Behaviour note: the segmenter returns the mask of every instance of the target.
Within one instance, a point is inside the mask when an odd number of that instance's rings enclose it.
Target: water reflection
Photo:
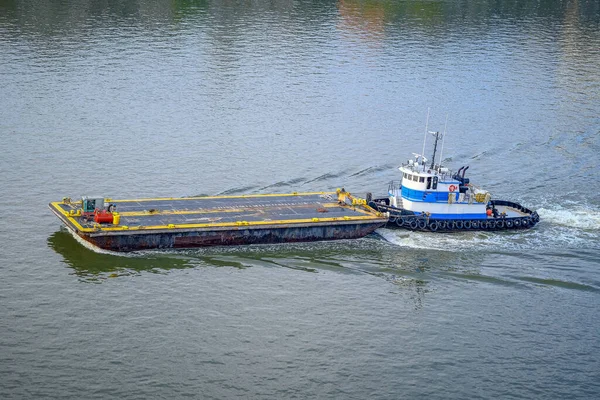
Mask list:
[[[362,37],[368,41],[377,42],[383,39],[385,28],[385,3],[381,2],[365,2],[353,0],[340,0],[338,3],[338,9],[340,17],[340,22],[337,28],[348,33]]]
[[[380,279],[399,288],[401,293],[414,299],[419,308],[432,279],[443,267],[430,259],[426,252],[402,249],[383,240],[376,235],[358,241],[341,241],[271,245],[217,247],[181,250],[147,251],[121,254],[117,253],[98,253],[84,246],[74,239],[70,233],[63,228],[48,237],[48,246],[63,257],[64,262],[72,269],[75,275],[88,282],[101,282],[110,278],[138,275],[144,272],[157,273],[164,273],[174,269],[201,267],[226,267],[239,269],[256,268],[280,268],[309,273],[324,273],[331,272],[340,274],[363,275]]]
[[[28,29],[51,34],[68,32],[82,26],[93,25],[96,19],[130,27],[137,25],[146,29],[160,29],[164,22],[174,27],[187,20],[200,17],[209,17],[221,27],[246,29],[243,19],[259,23],[263,21],[276,20],[280,22],[282,17],[294,17],[286,22],[293,23],[293,19],[317,27],[328,19],[340,17],[345,28],[379,34],[384,30],[386,24],[401,21],[412,21],[417,25],[438,25],[450,21],[458,23],[462,26],[495,18],[525,20],[541,17],[577,19],[581,23],[597,24],[600,13],[600,3],[592,1],[574,1],[516,2],[507,0],[470,2],[456,1],[416,1],[402,2],[387,0],[343,0],[290,2],[286,0],[261,0],[250,2],[214,2],[206,0],[177,0],[166,2],[158,0],[127,2],[65,1],[23,2],[15,0],[0,0],[0,22],[9,21]]]
[[[68,231],[61,229],[51,235],[48,239],[48,246],[62,256],[66,264],[73,269],[74,274],[86,281],[93,282],[99,282],[105,279],[138,274],[143,271],[154,272],[162,272],[170,270],[193,267],[189,260],[173,256],[161,256],[160,253],[143,257],[138,257],[134,255],[122,255],[97,253],[85,247],[76,241]]]

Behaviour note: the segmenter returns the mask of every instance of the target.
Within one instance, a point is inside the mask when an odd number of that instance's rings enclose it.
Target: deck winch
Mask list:
[[[82,196],[81,207],[83,217],[93,217],[94,222],[101,224],[119,224],[119,218],[118,213],[115,212],[116,208],[115,204],[107,202],[106,200],[111,200],[98,196]]]
[[[113,213],[105,210],[97,210],[94,214],[94,222],[102,224],[103,223],[107,223],[112,224],[113,222],[114,216],[113,218]]]

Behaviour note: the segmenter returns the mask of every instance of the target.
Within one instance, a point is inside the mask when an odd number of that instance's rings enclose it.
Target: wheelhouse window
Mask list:
[[[407,177],[408,180],[412,180],[412,175],[410,174],[408,174]]]
[[[416,182],[417,180],[418,182],[418,176],[414,175],[413,174],[413,179],[412,180]]]
[[[431,187],[432,177],[427,177],[427,189],[430,189]]]
[[[424,183],[425,179],[424,177],[419,177],[419,181],[420,183]]]

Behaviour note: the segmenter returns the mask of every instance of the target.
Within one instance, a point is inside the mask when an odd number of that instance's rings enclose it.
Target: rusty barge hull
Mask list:
[[[174,248],[188,248],[214,246],[260,244],[288,243],[360,238],[369,234],[382,225],[371,223],[340,223],[339,225],[329,224],[318,226],[313,225],[280,227],[268,227],[241,229],[199,230],[193,230],[185,232],[178,232],[166,231],[151,233],[134,233],[117,235],[107,234],[88,235],[77,233],[80,237],[93,245],[106,250],[117,251],[130,251],[147,249]]]
[[[359,238],[367,235],[387,223],[387,217],[367,206],[364,201],[341,196],[337,193],[320,192],[316,193],[296,193],[284,195],[261,195],[121,200],[106,199],[107,203],[115,205],[119,216],[117,224],[98,224],[81,212],[82,202],[65,201],[50,203],[50,208],[72,232],[87,242],[99,248],[112,251],[131,251],[148,249],[190,248],[212,246],[303,242]]]

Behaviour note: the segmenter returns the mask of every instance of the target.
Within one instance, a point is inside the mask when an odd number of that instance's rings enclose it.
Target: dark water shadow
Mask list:
[[[144,272],[160,273],[174,269],[190,268],[195,266],[189,260],[171,255],[163,255],[159,253],[152,255],[146,254],[142,257],[138,255],[126,253],[122,254],[109,252],[103,253],[96,252],[82,245],[64,228],[50,235],[48,239],[48,246],[63,257],[64,263],[70,267],[75,275],[88,282],[99,282],[105,279],[138,274]]]
[[[594,287],[590,285],[567,281],[556,279],[546,278],[542,278],[526,276],[514,276],[514,280],[515,279],[522,281],[527,282],[541,286],[550,287],[554,287],[564,289],[578,290],[580,291],[589,292],[600,293],[600,289]]]
[[[73,270],[74,275],[91,282],[100,282],[106,279],[140,274],[144,272],[157,273],[165,273],[175,269],[202,267],[225,267],[243,269],[255,267],[270,268],[283,268],[311,273],[335,272],[341,274],[370,275],[395,283],[399,274],[409,279],[413,272],[407,273],[393,254],[397,250],[377,235],[357,240],[238,246],[220,246],[191,249],[181,249],[153,250],[125,253],[103,251],[97,252],[76,240],[64,227],[49,236],[47,242],[49,247],[62,256],[63,262]]]
[[[453,285],[465,280],[464,275],[468,275],[471,281],[479,272],[477,267],[459,268],[455,266],[465,264],[461,258],[461,254],[400,248],[375,233],[363,239],[300,243],[239,246],[220,246],[192,249],[143,251],[130,253],[96,252],[78,242],[64,227],[48,237],[48,246],[63,257],[64,262],[82,282],[102,283],[113,278],[137,276],[145,273],[166,274],[173,270],[201,267],[247,269],[262,268],[286,269],[294,272],[316,274],[329,273],[359,276],[384,282],[397,294],[413,300],[416,308],[421,308],[428,293],[435,291],[438,286]]]

